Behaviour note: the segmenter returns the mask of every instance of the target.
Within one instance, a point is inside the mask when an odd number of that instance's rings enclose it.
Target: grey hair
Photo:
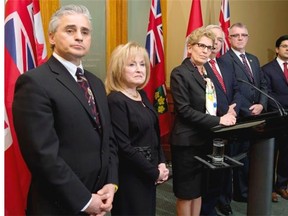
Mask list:
[[[219,25],[211,24],[206,26],[206,30],[219,29],[222,33],[223,38],[225,38],[225,35],[222,29]]]
[[[59,21],[61,17],[65,15],[82,14],[87,17],[90,23],[92,19],[89,11],[85,6],[81,5],[76,5],[70,4],[72,5],[66,5],[62,7],[53,14],[50,20],[48,30],[49,33],[55,33],[59,25]]]
[[[248,31],[247,26],[244,24],[240,22],[236,23],[234,23],[229,29],[229,36],[230,34],[231,29],[235,28],[233,27],[243,28],[247,30],[248,33]]]

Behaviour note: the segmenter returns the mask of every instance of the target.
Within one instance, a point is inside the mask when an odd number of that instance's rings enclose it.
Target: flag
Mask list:
[[[39,4],[39,0],[7,0],[5,4],[4,38],[4,54],[5,58],[4,62],[5,76],[5,115],[4,124],[5,146],[5,154],[4,158],[5,162],[5,215],[25,215],[26,201],[31,177],[28,169],[21,155],[17,139],[13,125],[12,107],[12,103],[14,95],[14,88],[16,80],[20,74],[41,64],[47,59],[47,53],[43,31]]]
[[[201,8],[201,4],[200,0],[192,0],[191,8],[190,11],[190,15],[187,30],[185,43],[184,48],[184,58],[188,57],[187,56],[187,43],[188,37],[192,31],[198,28],[203,26],[202,15]]]
[[[166,90],[165,81],[165,68],[164,57],[163,40],[162,17],[161,11],[160,0],[152,0],[151,4],[147,34],[145,47],[149,55],[150,61],[150,66],[151,74],[150,79],[148,83],[144,89],[146,92],[149,99],[158,113],[159,119],[161,137],[170,132],[170,113],[168,110],[168,106]]]
[[[230,47],[230,44],[228,39],[229,35],[230,21],[230,15],[229,4],[229,0],[222,0],[221,3],[221,8],[219,18],[219,24],[223,31],[225,35],[224,41],[222,45],[221,52],[220,50],[219,55],[222,55],[228,51]]]

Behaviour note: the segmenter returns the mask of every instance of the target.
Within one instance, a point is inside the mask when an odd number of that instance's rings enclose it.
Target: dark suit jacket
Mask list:
[[[252,115],[248,108],[255,104],[262,104],[265,111],[267,108],[267,100],[268,100],[266,96],[247,84],[242,82],[238,82],[239,89],[242,96],[242,104],[240,108],[240,115],[247,116]],[[253,85],[254,85],[266,93],[267,93],[267,84],[260,66],[259,61],[257,57],[249,53],[245,53],[251,67],[253,75],[254,81]],[[241,79],[251,83],[251,82],[245,70],[244,66],[242,62],[233,51],[232,48],[219,58],[228,61],[232,61],[234,65],[235,74],[237,79]]]
[[[95,76],[86,70],[85,73],[95,97],[103,129],[102,137],[98,132],[87,102],[82,91],[77,83],[66,69],[53,55],[48,61],[39,67],[27,72],[19,77],[16,83],[13,110],[14,124],[22,154],[32,174],[32,180],[28,197],[28,214],[35,214],[66,215],[77,214],[87,204],[91,197],[91,193],[97,191],[106,183],[117,183],[117,169],[118,163],[116,146],[112,131],[111,123],[107,100],[103,83]]]
[[[262,67],[262,69],[266,77],[266,78],[268,85],[268,93],[273,97],[279,102],[280,102],[282,106],[286,109],[288,109],[288,85],[282,69],[276,59],[273,60]],[[271,110],[278,110],[277,106],[273,101],[269,100],[268,103],[268,109]]]
[[[224,61],[224,59],[216,59],[217,63],[223,78],[224,84],[226,88],[226,93],[221,86],[221,85],[208,62],[204,65],[207,72],[207,74],[212,81],[214,85],[216,90],[217,100],[217,114],[218,116],[222,116],[226,114],[229,108],[229,105],[236,103],[236,107],[235,110],[238,115],[241,105],[241,96],[239,92],[239,89],[234,71],[234,69],[233,64],[229,61]]]
[[[171,144],[181,146],[194,146],[201,145],[205,144],[210,135],[209,129],[219,124],[221,118],[217,116],[212,116],[206,113],[205,100],[205,81],[199,73],[197,69],[192,64],[189,58],[188,58],[183,61],[181,65],[173,69],[171,73],[170,86],[173,99],[174,103],[175,115],[175,120],[173,129],[171,133]]]

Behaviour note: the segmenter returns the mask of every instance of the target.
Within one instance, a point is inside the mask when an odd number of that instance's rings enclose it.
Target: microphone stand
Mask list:
[[[238,78],[237,81],[240,82],[247,84],[258,91],[259,92],[264,95],[268,98],[272,100],[276,105],[280,114],[280,116],[286,116],[287,114],[284,108],[283,107],[276,99],[269,95],[268,94],[257,87],[249,82],[245,80],[241,79]]]

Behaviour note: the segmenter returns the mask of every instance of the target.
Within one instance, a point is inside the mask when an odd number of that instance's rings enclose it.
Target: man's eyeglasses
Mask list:
[[[281,45],[279,46],[285,49],[287,49],[288,47],[288,45]]]
[[[199,45],[197,46],[203,50],[205,50],[207,48],[208,51],[210,51],[214,50],[214,47],[212,46],[208,46],[202,43],[196,43],[192,45]]]
[[[234,34],[230,35],[230,37],[235,38],[240,38],[240,36],[244,38],[248,37],[250,35],[246,34]]]

